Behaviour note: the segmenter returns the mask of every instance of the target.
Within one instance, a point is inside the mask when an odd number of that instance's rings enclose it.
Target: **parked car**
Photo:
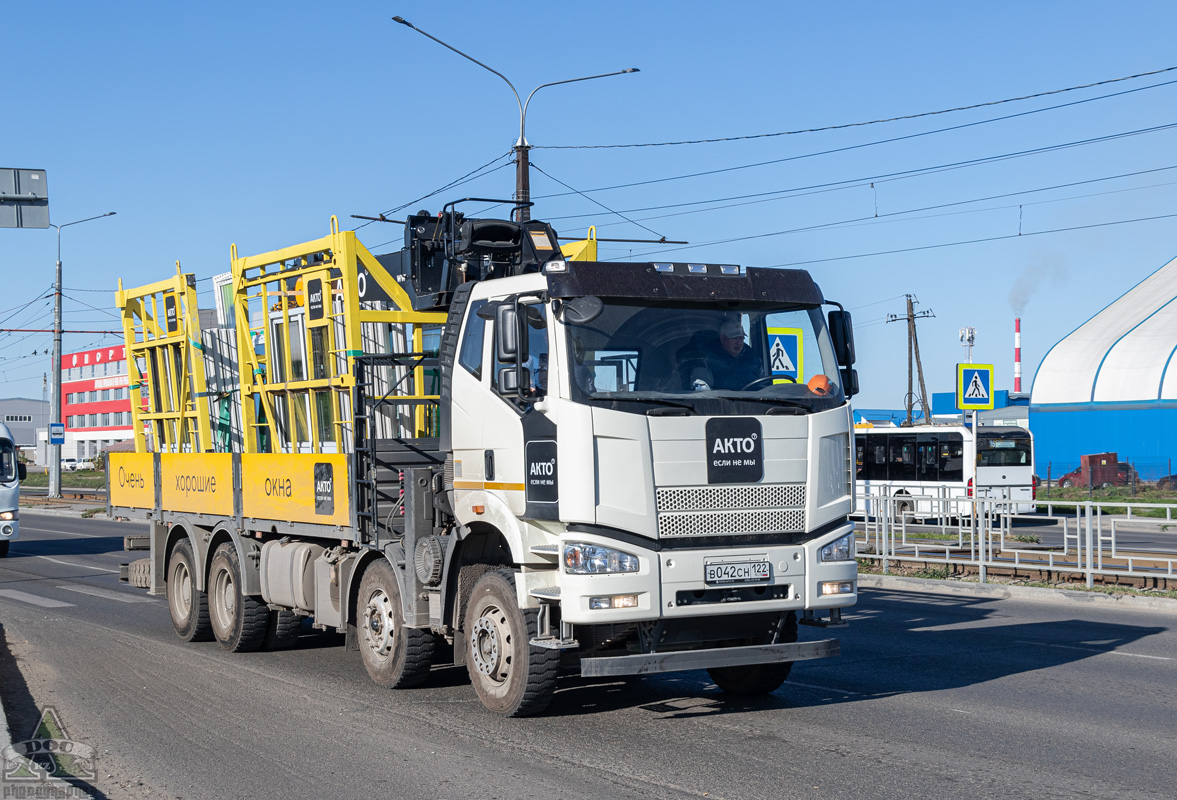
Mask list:
[[[95,462],[91,459],[85,458],[77,461],[76,470],[94,470],[97,468]]]
[[[63,458],[61,461],[61,471],[76,471],[78,467],[78,460],[74,458]]]

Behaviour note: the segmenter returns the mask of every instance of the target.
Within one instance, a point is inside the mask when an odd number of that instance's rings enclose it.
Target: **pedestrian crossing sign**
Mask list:
[[[993,365],[977,364],[957,364],[956,394],[957,408],[962,411],[975,410],[986,410],[994,408],[993,389]]]
[[[793,383],[800,382],[804,373],[803,364],[802,330],[798,328],[771,327],[767,329],[768,339],[768,357],[772,376],[776,379],[772,383]]]

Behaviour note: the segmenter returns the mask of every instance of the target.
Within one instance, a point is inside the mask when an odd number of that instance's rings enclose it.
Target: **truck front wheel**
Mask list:
[[[726,693],[737,695],[760,695],[772,693],[783,684],[790,674],[794,662],[777,662],[773,663],[743,665],[709,669],[708,673],[717,686]],[[788,612],[780,633],[775,639],[775,643],[791,643],[797,640],[798,626],[796,612]]]
[[[191,544],[186,538],[175,545],[170,557],[167,571],[166,592],[170,615],[177,634],[185,641],[203,641],[211,638],[211,628],[206,594],[197,588]]]
[[[231,652],[244,652],[256,650],[260,647],[266,635],[270,609],[260,599],[243,593],[240,565],[236,548],[230,543],[223,543],[217,549],[211,562],[209,583],[209,614],[214,636],[222,647]]]
[[[537,632],[538,611],[532,609],[520,609],[516,599],[515,576],[512,570],[497,570],[484,575],[475,585],[467,606],[464,633],[467,637],[467,668],[477,695],[487,710],[513,717],[539,714],[548,706],[554,693],[561,651],[530,645]]]
[[[406,627],[403,622],[402,603],[399,585],[391,564],[384,560],[371,562],[365,571],[360,585],[357,606],[361,658],[374,683],[386,688],[409,688],[420,685],[429,674],[435,641],[430,631]]]

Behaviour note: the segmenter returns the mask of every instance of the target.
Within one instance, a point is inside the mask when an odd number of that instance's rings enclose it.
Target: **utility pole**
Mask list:
[[[905,398],[906,414],[906,426],[913,425],[913,407],[915,403],[913,392],[913,357],[916,372],[918,376],[919,402],[925,424],[931,424],[931,415],[919,351],[916,327],[916,320],[920,318],[935,318],[934,312],[930,309],[923,310],[918,313],[914,312],[913,304],[919,301],[913,294],[906,294],[906,314],[902,316],[893,314],[888,315],[887,323],[903,320],[907,322],[908,336],[908,390]]]

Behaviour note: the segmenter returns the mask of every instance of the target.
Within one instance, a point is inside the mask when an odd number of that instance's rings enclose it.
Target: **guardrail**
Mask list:
[[[859,508],[864,508],[856,538],[857,558],[877,561],[885,574],[897,563],[938,563],[976,568],[982,583],[987,581],[989,569],[1033,569],[1082,576],[1089,588],[1106,578],[1150,579],[1168,581],[1177,579],[1177,524],[1173,523],[1177,505],[1151,503],[1099,502],[1038,502],[1034,513],[1025,513],[1024,505],[1012,503],[1007,497],[974,498],[909,495],[890,497],[877,493],[859,493]],[[1147,509],[1164,509],[1165,517],[1140,516]],[[1149,540],[1126,545],[1125,536]],[[1108,509],[1126,509],[1126,513],[1109,514]]]

